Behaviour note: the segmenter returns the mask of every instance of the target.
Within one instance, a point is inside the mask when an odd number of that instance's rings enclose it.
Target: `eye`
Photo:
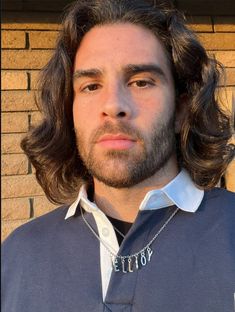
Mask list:
[[[92,92],[97,90],[97,88],[98,90],[100,86],[96,83],[93,83],[88,85],[84,87],[83,87],[81,91],[84,92]]]
[[[130,86],[132,86],[140,88],[146,88],[154,85],[153,81],[145,80],[141,79],[143,80],[136,80],[129,83]]]

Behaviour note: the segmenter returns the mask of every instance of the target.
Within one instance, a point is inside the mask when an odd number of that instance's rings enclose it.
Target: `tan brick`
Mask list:
[[[189,16],[191,17],[187,17],[187,24],[189,27],[191,29],[196,32],[213,32],[212,22],[210,16]]]
[[[220,88],[219,91],[218,96],[219,102],[222,108],[230,114],[232,114],[233,108],[233,106],[235,102],[235,87],[229,87],[225,88]]]
[[[26,133],[18,134],[20,133],[16,133],[12,134],[2,134],[1,139],[1,144],[2,152],[3,154],[22,153],[22,149],[20,147],[20,143],[25,134]]]
[[[1,239],[2,242],[17,228],[22,225],[30,221],[30,219],[26,220],[25,219],[21,220],[10,220],[2,221]]]
[[[226,84],[232,86],[230,85],[234,85],[235,87],[235,68],[226,68]]]
[[[39,112],[34,112],[30,114],[31,116],[31,123],[30,121],[31,126],[35,126],[39,124],[42,120],[42,114]]]
[[[30,206],[29,199],[27,198],[14,198],[10,199],[3,199],[2,201],[2,205],[1,210],[2,208],[1,215],[2,219],[5,220],[10,220],[25,219],[29,219],[30,217]]]
[[[209,54],[213,56],[226,67],[235,67],[235,51],[210,51]]]
[[[27,90],[28,86],[28,81],[27,74],[26,72],[18,71],[5,71],[3,70],[1,74],[1,82],[2,90]]]
[[[220,86],[235,86],[235,68],[225,68],[225,76],[224,74],[221,78]]]
[[[199,39],[203,45],[207,50],[235,50],[235,33],[202,33],[198,34],[198,36]]]
[[[6,23],[8,22],[6,22],[2,24],[2,28],[6,30],[10,29],[35,30],[59,30],[61,29],[61,25],[58,23],[50,23],[42,22],[42,23],[34,21],[36,22],[34,22],[24,23],[20,22],[20,17],[18,22]],[[45,18],[43,18],[43,21],[45,21]],[[21,21],[23,20],[21,16]]]
[[[31,71],[29,72],[30,74],[30,82],[31,86],[30,86],[32,90],[34,90],[38,89],[38,83],[40,71],[36,70],[35,71]]]
[[[4,154],[6,155],[2,155],[2,175],[8,175],[27,174],[28,172],[28,160],[25,154]]]
[[[24,111],[37,110],[37,107],[35,101],[35,93],[32,91],[2,91],[2,111]]]
[[[35,49],[53,49],[55,48],[55,44],[58,36],[58,32],[56,31],[31,31],[30,30],[29,35],[30,48]]]
[[[24,50],[26,51],[18,50],[7,50],[9,51],[4,50],[3,52],[2,50],[2,68],[5,69],[41,69],[48,61],[52,54],[52,50]]]
[[[26,132],[28,129],[28,115],[27,113],[17,112],[18,113],[12,112],[14,113],[2,113],[2,132],[5,133],[10,133],[14,132],[15,133]]]
[[[2,48],[6,48],[9,49],[14,48],[12,49],[19,48],[23,48],[23,50],[26,46],[26,35],[24,31],[2,31]]]
[[[59,205],[55,205],[50,202],[45,196],[35,196],[33,202],[34,213],[34,217],[37,217],[42,215],[46,213],[55,209]]]
[[[235,16],[215,16],[214,19],[214,28],[215,32],[235,32]]]
[[[43,195],[43,191],[37,182],[35,176],[31,174],[30,175],[14,176],[3,176],[2,179],[2,198],[9,198],[22,197],[38,195]]]
[[[228,167],[225,174],[225,180],[226,188],[231,191],[234,192],[235,192],[235,160],[233,160]]]

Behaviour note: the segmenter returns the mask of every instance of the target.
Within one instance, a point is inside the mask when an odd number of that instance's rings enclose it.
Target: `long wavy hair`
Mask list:
[[[221,109],[217,101],[216,90],[220,77],[220,67],[216,60],[209,57],[193,32],[186,27],[184,17],[168,1],[128,0],[77,0],[68,10],[63,22],[54,53],[48,63],[44,68],[41,75],[38,99],[38,106],[43,115],[43,119],[41,123],[32,129],[22,141],[21,146],[36,169],[36,177],[49,199],[55,203],[67,203],[73,201],[81,184],[85,182],[92,183],[92,178],[87,171],[78,153],[76,146],[76,140],[72,116],[73,94],[72,82],[74,58],[83,36],[96,25],[124,22],[141,25],[152,31],[165,47],[171,62],[177,97],[184,93],[188,100],[188,110],[179,135],[177,135],[177,146],[178,158],[182,166],[186,168],[197,185],[202,188],[209,189],[216,185],[234,155],[234,146],[228,142],[232,135],[231,123],[227,115]]]

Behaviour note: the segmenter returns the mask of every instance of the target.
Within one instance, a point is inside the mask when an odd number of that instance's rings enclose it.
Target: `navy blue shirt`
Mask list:
[[[132,273],[113,272],[111,278],[105,300],[102,299],[99,247],[99,242],[84,223],[78,211],[74,217],[64,220],[68,207],[64,206],[59,208],[16,229],[6,240],[3,244],[2,253],[2,312],[92,312],[108,311],[117,312],[123,311],[144,312],[234,312],[235,276],[235,194],[222,189],[214,189],[206,192],[201,204],[196,213],[189,213],[180,210],[169,225],[153,243],[152,247],[154,254],[148,265]],[[172,206],[164,209],[141,211],[136,220],[128,232],[120,247],[120,254],[130,254],[144,247],[176,208]],[[85,213],[87,219],[95,230],[96,224],[92,215]]]

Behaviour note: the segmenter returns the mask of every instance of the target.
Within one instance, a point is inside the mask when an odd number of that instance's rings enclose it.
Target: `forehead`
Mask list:
[[[159,39],[148,29],[140,25],[136,25],[128,23],[118,23],[116,24],[98,25],[91,29],[83,38],[76,53],[74,69],[83,69],[97,67],[105,67],[109,64],[121,67],[126,64],[131,63],[131,64],[146,63],[155,63],[169,71],[169,64],[166,51]]]

